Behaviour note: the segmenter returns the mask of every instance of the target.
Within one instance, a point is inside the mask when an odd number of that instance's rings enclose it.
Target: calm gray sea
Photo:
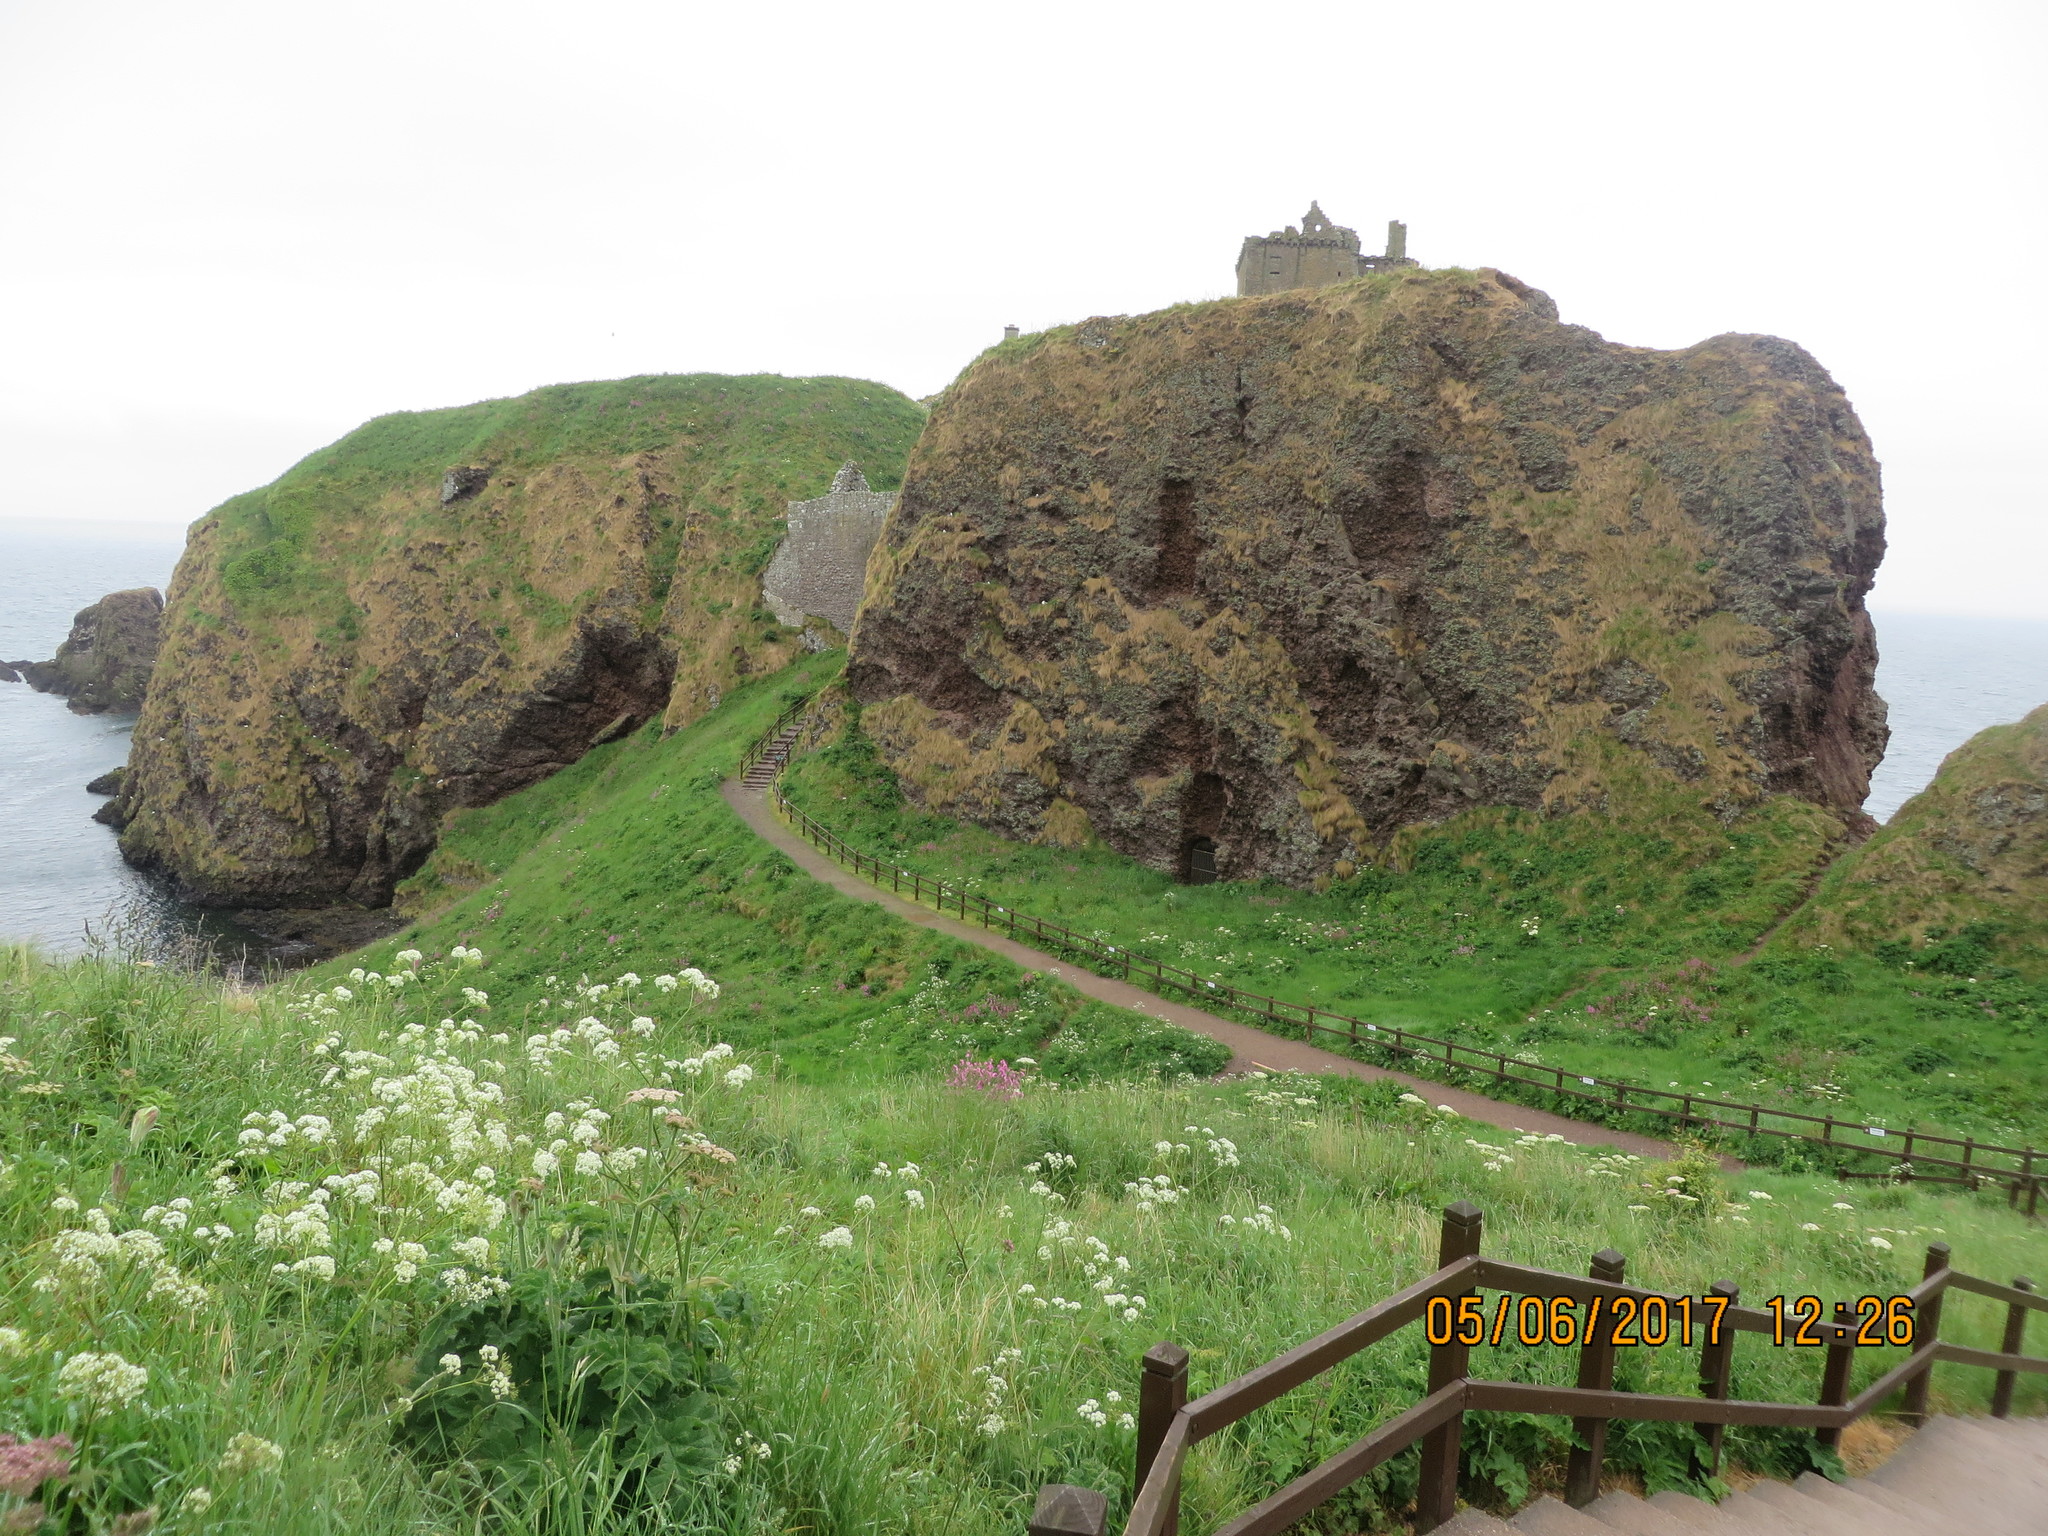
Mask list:
[[[87,780],[125,760],[132,719],[72,714],[59,699],[0,682],[0,939],[31,939],[57,951],[75,951],[87,942],[88,925],[104,931],[111,914],[157,934],[193,927],[197,916],[176,906],[120,860],[112,833],[88,818],[101,801],[83,790]],[[2014,720],[2048,699],[2048,623],[1880,613],[1880,690],[1891,704],[1892,744],[1874,784],[1868,809],[1882,821],[1930,779],[1945,754],[1985,726]],[[66,635],[74,613],[110,591],[145,585],[166,587],[181,549],[182,533],[108,526],[0,523],[0,659],[47,659]]]

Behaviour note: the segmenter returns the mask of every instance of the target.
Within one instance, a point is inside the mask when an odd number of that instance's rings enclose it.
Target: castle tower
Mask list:
[[[1246,237],[1237,265],[1238,295],[1247,296],[1326,286],[1388,267],[1417,265],[1406,256],[1406,225],[1394,220],[1389,224],[1388,247],[1384,256],[1361,255],[1361,242],[1356,230],[1333,224],[1314,201],[1299,228],[1292,226],[1264,237]]]

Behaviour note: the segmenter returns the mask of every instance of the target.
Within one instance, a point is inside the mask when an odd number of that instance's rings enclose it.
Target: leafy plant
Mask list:
[[[720,1326],[744,1322],[752,1308],[744,1292],[719,1289],[708,1302],[662,1279],[629,1278],[598,1268],[566,1281],[538,1266],[519,1273],[502,1299],[450,1309],[426,1334],[398,1434],[416,1455],[435,1463],[472,1459],[516,1480],[533,1481],[552,1469],[577,1464],[602,1443],[614,1471],[624,1474],[617,1496],[632,1502],[662,1504],[713,1474],[722,1456],[717,1398],[734,1388]]]

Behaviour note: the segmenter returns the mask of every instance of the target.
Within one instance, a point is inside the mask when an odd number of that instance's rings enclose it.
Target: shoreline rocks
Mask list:
[[[126,712],[139,709],[146,697],[147,685],[160,645],[165,599],[156,589],[146,587],[109,594],[76,614],[68,636],[48,662],[16,662],[0,668],[9,681],[24,681],[37,690],[66,697],[70,708],[79,713]]]

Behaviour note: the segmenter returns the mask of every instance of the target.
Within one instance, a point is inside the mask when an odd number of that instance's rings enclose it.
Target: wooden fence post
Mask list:
[[[1145,1353],[1142,1364],[1133,1496],[1142,1488],[1176,1414],[1187,1402],[1189,1356],[1186,1350],[1170,1342],[1160,1342]],[[1161,1536],[1177,1536],[1179,1525],[1179,1488],[1177,1479],[1165,1498],[1166,1519],[1160,1527]]]
[[[1723,1325],[1717,1337],[1711,1337],[1703,1343],[1700,1359],[1700,1388],[1702,1396],[1712,1401],[1725,1401],[1729,1396],[1735,1333],[1733,1326]],[[1716,1475],[1720,1462],[1726,1425],[1701,1423],[1694,1426],[1707,1445],[1707,1453],[1699,1470],[1706,1476]],[[1709,1288],[1708,1295],[1725,1297],[1731,1309],[1739,1299],[1739,1287],[1732,1282],[1718,1281]]]
[[[1455,1514],[1462,1434],[1462,1413],[1430,1432],[1422,1441],[1415,1532],[1419,1536],[1448,1521]],[[1483,1224],[1482,1212],[1469,1202],[1460,1200],[1444,1210],[1441,1232],[1439,1269],[1480,1252]],[[1466,1376],[1470,1349],[1456,1341],[1454,1332],[1452,1343],[1432,1346],[1427,1390],[1432,1394]]]
[[[2017,1354],[2022,1350],[2029,1309],[2017,1302],[2010,1303],[2000,1353]],[[1996,1372],[1990,1412],[1993,1417],[2002,1419],[2009,1417],[2017,1372],[2010,1370]],[[2019,1276],[2012,1282],[2015,1289],[2030,1292],[2034,1290],[2033,1281]]]
[[[1908,1424],[1918,1427],[1926,1422],[1932,1368],[1931,1364],[1906,1383],[1903,1417]],[[1942,1295],[1937,1293],[1918,1307],[1913,1346],[1917,1349],[1937,1341],[1942,1308]],[[1922,1280],[1934,1278],[1949,1267],[1950,1246],[1938,1241],[1928,1246]]]
[[[1067,1484],[1048,1484],[1041,1487],[1027,1528],[1028,1536],[1107,1536],[1107,1501],[1104,1496],[1091,1490]]]
[[[1583,1509],[1598,1496],[1608,1419],[1582,1416],[1573,1420],[1574,1437],[1580,1443],[1571,1450],[1567,1471],[1566,1504]],[[1603,1317],[1597,1329],[1589,1327],[1582,1338],[1576,1384],[1579,1388],[1602,1391],[1612,1389],[1615,1356],[1612,1317]],[[1624,1281],[1625,1257],[1611,1247],[1594,1253],[1589,1270],[1590,1278],[1613,1283]]]
[[[1834,1306],[1833,1322],[1841,1331],[1835,1341],[1827,1346],[1819,1402],[1822,1407],[1840,1407],[1847,1401],[1847,1389],[1856,1346],[1854,1340],[1854,1317],[1847,1303],[1837,1301]],[[1816,1429],[1816,1439],[1821,1446],[1831,1449],[1838,1447],[1842,1432],[1840,1428]]]

